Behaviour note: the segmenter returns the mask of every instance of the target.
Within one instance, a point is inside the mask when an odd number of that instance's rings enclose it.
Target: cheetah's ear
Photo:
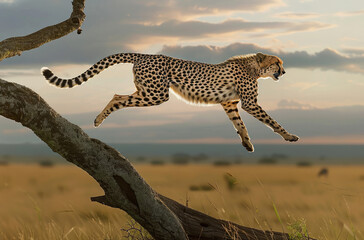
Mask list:
[[[258,60],[262,60],[259,62],[262,62],[266,56],[266,55],[260,52],[259,51],[256,55]]]
[[[259,53],[256,54],[256,58],[258,63],[260,67],[260,68],[264,68],[270,65],[271,63],[271,57],[269,55],[265,55],[265,54],[259,52]]]

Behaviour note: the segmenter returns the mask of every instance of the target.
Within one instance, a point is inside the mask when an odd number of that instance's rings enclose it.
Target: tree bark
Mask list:
[[[85,6],[85,0],[75,0],[72,2],[73,8],[70,18],[62,22],[52,26],[49,26],[29,35],[25,36],[8,38],[0,42],[0,62],[4,59],[19,55],[24,51],[29,50],[40,47],[42,45],[53,40],[60,38],[80,28],[85,18],[85,15],[83,11]]]
[[[226,221],[213,218],[207,215],[189,208],[155,192],[136,171],[125,157],[111,147],[98,140],[90,138],[82,129],[66,120],[53,110],[38,94],[23,86],[14,83],[10,83],[0,79],[0,115],[20,123],[31,130],[54,151],[58,153],[68,161],[83,169],[93,177],[104,191],[106,195],[91,198],[92,201],[96,201],[115,208],[119,208],[125,211],[146,229],[156,239],[168,240],[177,239],[205,240],[210,239],[240,239],[244,240],[259,239],[271,239],[284,240],[289,239],[288,234],[276,232],[259,230],[242,226]]]

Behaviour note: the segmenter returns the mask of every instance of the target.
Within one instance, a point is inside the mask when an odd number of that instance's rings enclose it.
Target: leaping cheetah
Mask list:
[[[253,152],[254,148],[250,140],[247,129],[239,115],[237,105],[240,100],[243,109],[271,128],[286,140],[293,142],[299,140],[297,136],[289,133],[265,112],[257,103],[258,89],[258,78],[269,77],[276,80],[285,73],[282,60],[278,57],[260,53],[234,57],[219,64],[209,64],[178,59],[162,55],[154,55],[131,53],[122,53],[109,56],[99,61],[82,74],[72,79],[62,79],[56,76],[47,68],[42,68],[42,73],[50,84],[63,88],[71,88],[81,84],[112,65],[122,63],[133,63],[134,81],[137,91],[130,95],[115,95],[100,114],[96,118],[93,124],[97,127],[114,111],[127,107],[153,106],[168,101],[170,88],[177,94],[189,102],[209,104],[221,104],[227,115],[232,122],[240,137],[243,145],[248,151]]]

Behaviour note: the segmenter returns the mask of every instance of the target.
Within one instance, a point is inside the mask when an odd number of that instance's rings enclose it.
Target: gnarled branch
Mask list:
[[[113,148],[96,139],[92,139],[77,126],[69,122],[57,113],[37,94],[28,88],[14,83],[10,83],[0,79],[0,115],[18,122],[31,130],[54,151],[58,153],[68,161],[73,163],[89,173],[100,185],[106,195],[91,198],[92,201],[96,201],[109,206],[122,209],[143,226],[156,239],[189,239],[193,240],[222,239],[231,239],[229,231],[235,232],[242,240],[261,239],[275,239],[279,240],[288,239],[288,235],[284,233],[260,230],[241,226],[227,221],[216,219],[182,205],[171,199],[157,193],[150,187],[123,156]]]
[[[72,2],[73,10],[69,19],[55,25],[46,27],[38,31],[33,33],[26,36],[8,38],[0,42],[0,62],[4,59],[19,55],[24,51],[33,49],[53,40],[60,38],[80,28],[85,18],[85,15],[83,11],[85,6],[85,0],[75,0]]]

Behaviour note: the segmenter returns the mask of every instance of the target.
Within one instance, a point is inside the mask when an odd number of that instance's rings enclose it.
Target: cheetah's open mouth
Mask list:
[[[279,78],[280,74],[278,73],[274,73],[273,76],[274,76],[274,80],[279,80]]]

